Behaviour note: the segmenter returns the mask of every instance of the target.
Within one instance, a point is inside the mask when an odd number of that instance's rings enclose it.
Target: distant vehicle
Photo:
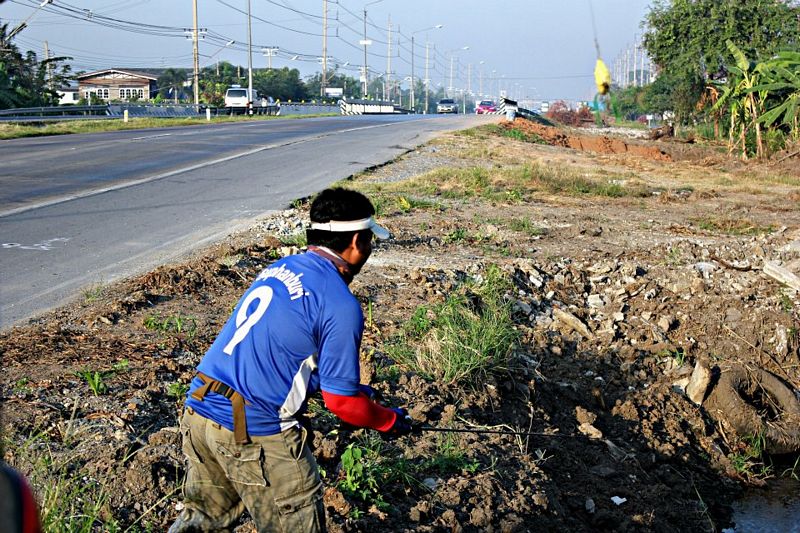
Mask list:
[[[438,103],[436,109],[436,113],[451,113],[455,114],[458,113],[458,104],[452,99],[441,99]]]
[[[229,114],[243,114],[251,111],[254,104],[259,99],[257,90],[253,89],[252,94],[248,99],[248,89],[235,85],[227,89],[224,99],[224,106]]]
[[[476,114],[495,113],[498,111],[494,102],[490,100],[484,100],[480,101],[475,110]]]

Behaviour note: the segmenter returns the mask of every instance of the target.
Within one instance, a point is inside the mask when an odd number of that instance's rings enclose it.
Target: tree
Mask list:
[[[326,87],[338,87],[343,89],[345,98],[361,98],[362,95],[360,82],[354,78],[345,74],[339,73],[335,70],[328,72]],[[305,84],[309,96],[314,97],[320,95],[321,85],[321,73],[318,73],[305,79]]]
[[[20,107],[28,107],[57,105],[59,99],[57,89],[68,83],[71,78],[69,66],[64,63],[71,58],[63,57],[58,57],[40,61],[34,52],[29,51],[23,55],[15,44],[7,40],[8,24],[0,25],[0,43],[4,43],[0,49],[0,109]]]
[[[158,77],[157,84],[159,89],[159,93],[164,97],[173,97],[176,104],[178,102],[179,96],[182,91],[184,84],[188,79],[186,70],[172,68],[168,68]]]
[[[655,0],[645,22],[648,29],[644,36],[644,45],[652,59],[671,82],[670,100],[676,115],[676,121],[684,122],[689,119],[710,80],[724,78],[727,74],[726,64],[730,56],[725,40],[731,40],[745,55],[758,61],[769,57],[779,50],[797,48],[800,41],[800,30],[798,23],[800,9],[787,0]]]
[[[269,96],[277,100],[284,101],[290,100],[295,101],[305,100],[309,96],[307,88],[303,81],[301,80],[299,70],[285,67],[279,69],[265,69],[254,72],[253,86],[261,96]]]

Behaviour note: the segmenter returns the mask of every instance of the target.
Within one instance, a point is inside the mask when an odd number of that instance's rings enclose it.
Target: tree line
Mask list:
[[[655,0],[644,22],[644,45],[658,71],[654,82],[643,87],[632,87],[616,91],[615,102],[618,113],[631,116],[641,113],[671,113],[676,127],[690,126],[706,137],[726,140],[730,151],[744,158],[765,157],[794,143],[800,143],[800,6],[795,2],[783,0]]]

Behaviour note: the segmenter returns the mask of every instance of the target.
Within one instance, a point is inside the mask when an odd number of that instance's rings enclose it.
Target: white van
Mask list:
[[[229,114],[239,114],[246,113],[254,104],[259,99],[257,91],[253,88],[251,97],[248,99],[248,89],[235,85],[227,89],[224,99],[224,106]]]

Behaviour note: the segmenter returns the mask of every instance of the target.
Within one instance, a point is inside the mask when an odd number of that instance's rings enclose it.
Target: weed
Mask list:
[[[716,232],[739,236],[767,234],[775,230],[772,226],[761,226],[747,219],[740,219],[716,217],[700,217],[689,220],[703,231]]]
[[[542,236],[548,233],[546,229],[536,225],[530,218],[526,217],[522,218],[512,218],[506,222],[507,225],[511,230],[527,234],[531,236]]]
[[[123,359],[114,363],[112,366],[112,372],[117,373],[123,372],[128,370],[130,365],[128,359]]]
[[[441,208],[441,206],[435,202],[402,195],[397,197],[397,204],[401,212],[408,213],[416,209]]]
[[[482,280],[466,283],[449,295],[443,303],[418,308],[401,335],[388,349],[393,359],[428,377],[438,379],[447,384],[474,384],[487,374],[501,372],[508,369],[511,350],[519,335],[512,322],[510,307],[504,296],[511,286],[510,282],[497,266],[490,266],[484,274]]]
[[[307,246],[307,237],[305,231],[300,231],[300,232],[280,237],[281,244],[285,246],[294,246],[298,248],[303,248]]]
[[[167,394],[172,397],[178,400],[184,397],[190,388],[188,384],[183,383],[179,381],[170,383],[167,387]]]
[[[454,243],[459,243],[465,241],[467,238],[467,233],[466,229],[462,228],[458,228],[445,235],[443,239],[443,243],[447,244]]]
[[[779,299],[780,297],[780,305],[783,310],[787,313],[792,311],[794,307],[792,300],[785,292],[780,292]]]
[[[24,396],[31,393],[32,389],[28,386],[29,382],[30,382],[28,378],[21,378],[15,382],[12,388],[12,391],[15,395]]]
[[[674,350],[664,350],[659,353],[660,356],[667,359],[667,360],[672,359],[676,367],[681,367],[685,362],[686,354],[682,348],[678,348]]]
[[[143,323],[144,327],[149,330],[153,330],[163,334],[187,335],[189,337],[193,337],[197,330],[197,325],[195,317],[187,317],[179,313],[162,318],[160,315],[150,315],[144,318]]]
[[[437,434],[436,450],[432,457],[425,461],[422,466],[421,469],[432,471],[442,475],[457,473],[464,471],[471,473],[475,472],[479,469],[480,465],[479,461],[469,459],[460,445],[459,439],[457,434],[449,433],[441,433]]]
[[[674,266],[679,265],[681,261],[681,253],[679,249],[674,247],[670,247],[667,254],[666,259],[666,264]]]
[[[758,479],[766,479],[772,476],[772,466],[764,463],[763,459],[765,443],[765,438],[763,433],[755,435],[747,435],[743,437],[742,442],[737,450],[728,456],[732,466],[736,472],[745,477],[750,477]]]
[[[800,477],[798,475],[798,468],[800,465],[800,456],[798,456],[794,463],[792,467],[785,470],[781,475],[781,477],[790,477],[796,481],[800,481]]]
[[[103,285],[99,284],[91,285],[83,290],[82,294],[86,303],[92,303],[98,300],[102,295],[104,291]]]
[[[347,446],[341,458],[343,476],[338,485],[342,492],[368,503],[373,503],[380,508],[388,506],[380,493],[379,475],[374,462],[366,458],[364,449],[352,443]]]
[[[235,254],[231,255],[226,255],[220,258],[218,262],[229,269],[234,267],[242,258],[242,254]]]
[[[103,394],[107,391],[107,386],[104,379],[108,376],[107,372],[94,371],[87,369],[76,371],[76,376],[82,378],[87,384],[94,395],[97,396]]]

